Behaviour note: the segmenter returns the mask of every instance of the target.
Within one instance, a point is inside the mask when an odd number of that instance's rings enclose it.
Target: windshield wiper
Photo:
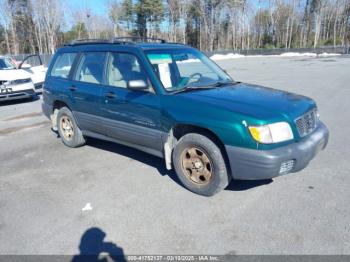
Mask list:
[[[177,93],[190,91],[197,90],[213,89],[219,87],[230,84],[231,85],[233,85],[237,83],[238,82],[230,81],[218,81],[216,82],[211,84],[207,84],[202,86],[194,86],[188,85],[179,90],[172,92],[175,94]]]
[[[226,85],[234,85],[238,83],[231,80],[227,80],[229,81],[219,81],[212,85],[215,85],[215,87],[220,87]]]
[[[201,90],[210,89],[217,88],[214,86],[189,86],[185,87],[179,90],[173,92],[173,94],[184,92],[192,91],[197,90]]]

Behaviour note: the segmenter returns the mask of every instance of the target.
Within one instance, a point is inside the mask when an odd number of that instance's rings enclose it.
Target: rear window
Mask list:
[[[69,74],[71,68],[73,63],[76,56],[76,53],[62,53],[64,54],[60,54],[58,58],[57,58],[53,67],[50,75],[55,77],[68,78]]]

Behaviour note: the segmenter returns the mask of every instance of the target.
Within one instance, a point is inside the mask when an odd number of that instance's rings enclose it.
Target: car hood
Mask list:
[[[192,100],[196,100],[201,103],[205,102],[220,108],[247,115],[263,120],[273,119],[282,116],[294,119],[316,106],[314,101],[307,97],[279,90],[256,85],[243,83],[237,83],[232,85],[213,89],[204,89],[179,93],[179,95]]]
[[[21,69],[11,69],[9,70],[0,70],[0,81],[6,81],[22,79],[31,78],[31,75],[27,72]]]

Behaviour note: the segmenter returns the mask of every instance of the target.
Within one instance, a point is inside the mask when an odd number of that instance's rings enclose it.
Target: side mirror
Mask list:
[[[135,90],[139,90],[139,91],[143,90],[147,90],[148,88],[148,84],[143,80],[132,80],[128,82],[128,89]]]

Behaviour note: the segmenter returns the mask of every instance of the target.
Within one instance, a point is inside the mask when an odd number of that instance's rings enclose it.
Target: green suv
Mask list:
[[[152,39],[117,38],[112,40],[90,41],[75,41],[59,49],[52,60],[48,70],[43,93],[43,113],[52,120],[53,129],[57,130],[64,144],[70,147],[83,146],[88,136],[129,146],[164,159],[167,169],[174,168],[178,177],[185,187],[198,194],[211,196],[228,186],[231,180],[255,180],[268,179],[298,171],[306,167],[318,152],[326,147],[329,135],[327,128],[320,120],[316,104],[311,98],[251,84],[236,82],[212,61],[199,51],[189,46]]]

